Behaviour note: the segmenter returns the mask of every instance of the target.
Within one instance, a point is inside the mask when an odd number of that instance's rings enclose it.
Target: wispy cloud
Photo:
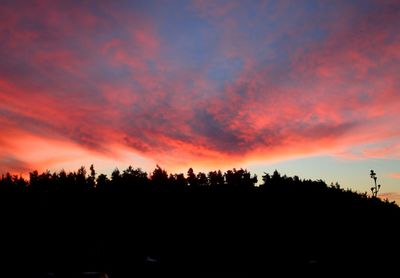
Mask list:
[[[396,179],[400,179],[400,173],[391,173],[390,176],[391,177]]]

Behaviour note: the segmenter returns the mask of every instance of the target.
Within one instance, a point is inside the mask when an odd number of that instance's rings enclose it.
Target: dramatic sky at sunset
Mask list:
[[[123,168],[131,164],[149,171],[157,164],[173,172],[186,172],[189,165],[197,171],[218,168],[244,167],[257,174],[276,169],[290,175],[296,174],[304,178],[319,178],[364,192],[372,185],[368,170],[374,169],[382,186],[382,196],[400,200],[400,6],[399,0],[289,1],[205,1],[201,0],[163,1],[6,1],[0,5],[0,172],[26,173],[32,169],[71,170],[94,163],[98,171],[109,173],[117,166]]]

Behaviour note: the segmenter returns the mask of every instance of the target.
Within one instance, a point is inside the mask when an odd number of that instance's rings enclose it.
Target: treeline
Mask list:
[[[63,170],[56,172],[47,171],[40,173],[36,170],[29,173],[29,181],[18,175],[3,174],[0,180],[0,191],[7,192],[69,192],[73,193],[92,192],[138,192],[142,191],[155,192],[166,192],[207,190],[254,190],[257,182],[257,176],[243,169],[235,169],[229,170],[223,173],[219,170],[206,173],[201,172],[195,173],[191,167],[186,174],[168,174],[167,171],[158,166],[149,174],[144,171],[140,168],[134,168],[130,166],[126,169],[121,171],[117,168],[112,172],[110,177],[104,174],[97,175],[93,165],[91,165],[88,172],[84,166],[73,172],[67,172]]]
[[[122,171],[115,169],[110,176],[97,173],[92,165],[88,170],[83,167],[73,172],[31,172],[28,179],[6,174],[0,178],[0,207],[1,216],[0,244],[2,248],[0,268],[39,273],[50,270],[61,275],[52,277],[68,277],[65,272],[94,271],[104,271],[111,277],[130,277],[141,271],[150,272],[180,271],[187,272],[251,272],[272,273],[278,271],[293,270],[297,274],[317,273],[316,278],[335,271],[342,274],[350,268],[358,274],[363,270],[370,270],[371,263],[379,270],[393,268],[398,264],[398,258],[392,255],[400,246],[397,239],[400,232],[400,208],[393,202],[343,188],[336,184],[327,185],[324,181],[304,179],[282,175],[276,170],[271,174],[265,173],[259,181],[257,176],[244,169],[234,169],[226,171],[194,172],[191,168],[184,174],[170,174],[158,166],[150,173],[131,166]],[[27,276],[17,273],[16,277],[43,277],[39,276]]]
[[[170,192],[210,192],[241,193],[262,192],[274,194],[284,194],[306,198],[314,196],[353,200],[364,202],[382,203],[398,207],[395,203],[385,199],[384,201],[364,193],[355,192],[349,189],[344,189],[337,183],[328,185],[322,180],[301,179],[297,176],[291,177],[281,174],[275,170],[272,174],[266,173],[262,176],[262,182],[258,185],[258,177],[245,169],[232,169],[225,172],[219,170],[207,172],[196,172],[190,167],[186,174],[168,174],[166,170],[158,166],[149,174],[140,168],[129,167],[121,172],[117,167],[112,173],[110,177],[104,174],[97,174],[93,164],[88,170],[82,166],[77,171],[69,172],[62,170],[58,172],[45,171],[41,173],[35,170],[29,173],[29,181],[18,175],[12,175],[8,173],[2,175],[0,181],[0,192],[31,193],[83,193],[87,192],[137,194],[143,193]]]

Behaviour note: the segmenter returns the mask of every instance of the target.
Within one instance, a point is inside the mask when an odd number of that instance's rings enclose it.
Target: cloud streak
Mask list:
[[[400,179],[400,173],[391,173],[390,176],[391,177],[396,179]]]
[[[37,151],[25,141],[46,142],[55,153],[45,155],[34,167],[52,167],[62,165],[66,158],[55,149],[65,148],[99,157],[118,158],[122,150],[170,167],[175,167],[196,161],[200,165],[226,165],[227,161],[266,160],[320,153],[356,153],[366,157],[378,156],[400,158],[400,152],[389,153],[389,149],[399,150],[396,140],[400,135],[398,124],[400,101],[399,95],[400,47],[400,5],[394,1],[336,1],[332,4],[312,1],[280,2],[256,1],[246,5],[238,1],[198,1],[168,4],[162,10],[157,2],[137,3],[65,3],[61,1],[34,1],[28,2],[5,2],[0,9],[0,34],[0,121],[1,163],[6,170],[20,171],[28,167],[24,161]]]

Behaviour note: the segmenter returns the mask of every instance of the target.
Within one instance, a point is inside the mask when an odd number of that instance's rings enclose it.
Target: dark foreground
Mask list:
[[[347,273],[369,273],[376,270],[380,274],[397,270],[399,259],[400,231],[398,224],[400,214],[397,206],[371,199],[356,202],[351,199],[308,195],[304,197],[289,192],[250,192],[223,193],[213,192],[181,192],[177,193],[144,193],[140,195],[89,193],[73,194],[5,194],[1,196],[1,271],[9,277],[86,277],[79,273],[91,271],[108,273],[108,277],[135,277],[154,276],[165,277],[168,273],[181,274],[189,277],[193,274],[217,275],[233,273],[248,276],[263,276],[270,273],[314,274],[318,276],[335,273],[341,276]]]
[[[341,189],[339,185],[328,186],[322,181],[301,180],[297,177],[281,176],[276,170],[272,176],[266,174],[262,177],[263,183],[256,188],[257,178],[245,170],[216,171],[196,174],[190,168],[186,177],[182,174],[169,175],[158,166],[150,176],[141,170],[130,167],[121,173],[116,169],[109,180],[106,175],[97,175],[92,165],[88,176],[83,166],[76,172],[41,173],[31,172],[29,182],[16,176],[4,175],[0,180],[0,277],[102,277],[97,273],[106,273],[108,277],[169,277],[169,275],[215,277],[238,275],[242,277],[280,277],[288,274],[292,277],[360,276],[376,274],[379,278],[398,272],[400,243],[400,209],[396,204],[363,194]]]

